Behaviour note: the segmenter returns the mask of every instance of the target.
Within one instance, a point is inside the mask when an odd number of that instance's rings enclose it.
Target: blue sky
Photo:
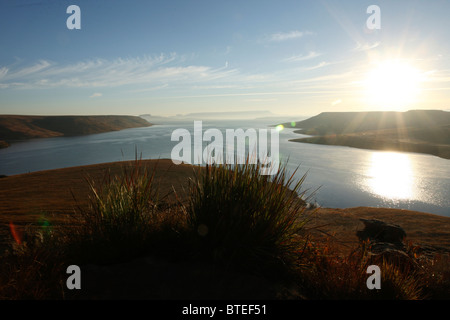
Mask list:
[[[313,115],[326,111],[405,110],[412,109],[450,109],[450,22],[447,16],[450,11],[450,1],[358,1],[284,1],[185,1],[22,0],[4,0],[0,4],[0,114],[141,114],[170,115],[196,112],[268,110],[279,115]],[[68,5],[78,5],[81,10],[81,30],[69,30],[66,26]],[[367,30],[366,21],[372,15],[365,12],[370,5],[378,5],[381,11],[381,30]]]

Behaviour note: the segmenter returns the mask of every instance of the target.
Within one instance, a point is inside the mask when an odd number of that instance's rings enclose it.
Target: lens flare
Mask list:
[[[20,245],[22,244],[22,240],[20,235],[18,231],[12,221],[9,224],[10,230],[13,237],[16,243]]]

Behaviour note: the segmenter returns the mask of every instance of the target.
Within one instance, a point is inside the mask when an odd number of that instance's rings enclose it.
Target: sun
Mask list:
[[[368,73],[364,83],[366,94],[367,103],[378,108],[394,110],[401,110],[409,107],[416,103],[420,92],[421,74],[419,70],[406,62],[399,60],[388,60],[379,63],[372,69]]]

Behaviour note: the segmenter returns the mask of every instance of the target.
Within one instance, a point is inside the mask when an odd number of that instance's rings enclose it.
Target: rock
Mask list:
[[[403,240],[406,236],[406,232],[400,226],[393,224],[389,224],[383,221],[374,219],[359,219],[365,224],[365,228],[361,231],[357,231],[357,235],[361,242],[362,241],[368,240],[372,242],[383,242],[397,244],[402,244]]]
[[[401,266],[408,266],[417,267],[417,262],[404,251],[404,247],[397,244],[390,243],[384,242],[374,242],[369,244],[370,255],[371,259],[374,263],[380,263],[383,261],[389,262]]]
[[[403,248],[398,248],[400,247],[396,244],[389,243],[385,242],[371,242],[370,244],[369,242],[370,252],[373,254],[381,254],[385,252],[403,251]]]
[[[368,245],[370,260],[375,264],[379,264],[385,261],[400,266],[409,266],[414,268],[417,267],[417,262],[406,253],[403,241],[406,236],[406,232],[399,226],[394,224],[390,224],[380,220],[372,219],[359,219],[365,224],[365,228],[361,231],[357,231],[357,235],[360,241],[369,241]]]

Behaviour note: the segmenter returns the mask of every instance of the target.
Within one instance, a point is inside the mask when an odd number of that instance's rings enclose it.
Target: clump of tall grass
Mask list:
[[[64,295],[63,279],[65,270],[63,253],[59,250],[59,243],[51,230],[40,230],[27,226],[22,234],[26,236],[26,240],[22,239],[15,239],[11,242],[10,247],[1,255],[0,272],[0,300],[8,299],[11,300],[24,300],[61,299]]]
[[[142,160],[137,160],[130,166],[124,165],[121,175],[111,175],[108,171],[98,186],[93,179],[88,180],[90,189],[89,208],[79,208],[77,225],[82,226],[65,234],[71,239],[67,242],[78,247],[78,254],[86,258],[109,259],[119,258],[124,259],[142,251],[147,244],[152,233],[157,228],[160,211],[158,209],[159,194],[157,185],[155,181],[155,171],[142,166]]]
[[[302,228],[305,223],[305,203],[302,199],[305,193],[301,188],[305,176],[295,182],[295,172],[288,176],[286,165],[281,165],[277,172],[272,176],[260,174],[262,163],[251,164],[248,157],[244,164],[209,164],[197,172],[190,186],[189,202],[186,208],[188,224],[194,235],[198,257],[205,258],[229,266],[237,266],[255,271],[290,266],[297,258],[299,243],[297,234]]]
[[[156,214],[156,209],[158,201],[158,193],[154,183],[154,172],[149,172],[148,169],[140,167],[138,161],[136,164],[129,169],[124,166],[123,175],[107,175],[103,184],[96,186],[92,180],[90,183],[91,194],[90,203],[90,210],[84,212],[83,216],[86,222],[86,228],[88,228],[91,236],[114,242],[118,242],[122,241],[126,238],[139,237],[147,233]]]

